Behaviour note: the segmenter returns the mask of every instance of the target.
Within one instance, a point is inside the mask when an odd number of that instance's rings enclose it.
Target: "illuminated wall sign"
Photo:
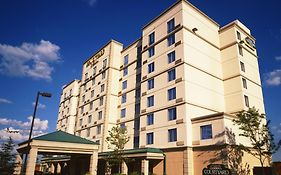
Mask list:
[[[105,49],[100,50],[97,54],[96,54],[89,60],[88,61],[86,65],[88,67],[90,65],[94,65],[97,61],[97,59],[104,55]]]
[[[250,39],[252,38],[246,37],[244,40],[245,45],[249,47],[249,48],[253,50],[257,48],[256,47],[254,40]]]
[[[231,171],[227,168],[226,169],[225,165],[219,164],[211,164],[206,167],[208,168],[204,168],[202,172],[203,175],[231,175]]]

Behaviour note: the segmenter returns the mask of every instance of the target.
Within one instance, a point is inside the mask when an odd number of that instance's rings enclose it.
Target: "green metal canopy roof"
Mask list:
[[[40,136],[34,138],[31,140],[41,140],[45,141],[62,142],[74,143],[85,144],[93,144],[98,145],[98,143],[82,138],[62,131],[56,131],[51,133],[50,133]],[[25,142],[18,144],[21,145],[27,142],[26,140]]]

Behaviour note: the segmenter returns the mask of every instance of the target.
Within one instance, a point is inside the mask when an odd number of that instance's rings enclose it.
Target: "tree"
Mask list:
[[[240,136],[247,137],[250,141],[250,147],[240,144],[238,145],[240,149],[250,154],[259,160],[261,167],[263,168],[265,164],[265,162],[267,159],[270,165],[272,155],[276,152],[277,152],[281,145],[281,140],[276,144],[274,141],[274,136],[271,132],[269,127],[270,121],[267,121],[266,118],[265,114],[260,114],[258,110],[253,107],[254,108],[249,108],[248,111],[242,111],[237,114],[237,118],[233,120],[234,124],[239,126],[239,129],[243,132],[238,135]]]
[[[121,168],[122,162],[126,161],[125,160],[124,153],[124,149],[126,144],[129,140],[130,139],[128,135],[127,134],[127,129],[119,126],[115,126],[109,131],[109,135],[110,136],[106,137],[106,141],[108,144],[108,148],[112,150],[113,150],[109,155],[109,161],[110,165],[117,165],[119,173],[121,172]]]
[[[1,146],[0,155],[0,172],[4,175],[10,175],[14,173],[14,169],[16,165],[15,161],[16,159],[16,154],[14,152],[14,144],[12,139],[11,136],[7,142],[3,142]]]

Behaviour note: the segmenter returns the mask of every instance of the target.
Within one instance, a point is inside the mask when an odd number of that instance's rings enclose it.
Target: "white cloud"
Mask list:
[[[32,118],[32,116],[31,116],[27,118],[29,121],[21,121],[13,119],[1,118],[0,119],[0,125],[11,127],[16,127],[20,129],[30,129]],[[42,120],[39,118],[35,118],[34,123],[34,130],[43,130],[43,131],[48,129],[48,120]]]
[[[27,140],[29,136],[29,130],[19,130],[15,129],[12,127],[9,128],[10,131],[15,131],[15,130],[18,132],[9,132],[7,128],[1,129],[0,132],[0,136],[1,140],[7,140],[10,136],[15,142],[19,142]],[[45,132],[41,131],[35,131],[37,130],[33,131],[33,137],[35,137],[45,134]]]
[[[281,56],[277,56],[274,58],[278,61],[281,61]]]
[[[272,86],[277,86],[281,84],[281,69],[276,69],[278,70],[275,70],[266,74],[265,75],[265,81],[267,85]]]
[[[61,60],[59,52],[60,47],[54,44],[49,41],[41,40],[40,43],[24,43],[20,46],[15,46],[3,44],[0,43],[0,73],[12,76],[17,76],[30,77],[34,79],[41,79],[49,81],[52,79],[51,75],[54,69],[51,65],[51,63]]]
[[[38,102],[37,108],[40,109],[45,109],[46,107],[46,105],[44,104],[42,104]],[[35,102],[33,102],[32,105],[35,106]]]
[[[4,98],[0,98],[0,103],[12,104],[11,103],[13,102]]]

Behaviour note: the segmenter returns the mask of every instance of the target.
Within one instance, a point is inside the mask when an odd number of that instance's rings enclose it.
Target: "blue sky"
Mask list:
[[[0,91],[0,137],[8,134],[2,129],[9,127],[21,130],[21,135],[14,139],[19,140],[26,138],[30,123],[28,117],[32,115],[35,97],[38,90],[50,92],[53,94],[52,98],[40,98],[41,105],[38,110],[35,130],[36,134],[44,133],[55,130],[61,87],[75,78],[80,80],[82,63],[103,45],[111,39],[121,42],[126,46],[141,36],[141,28],[168,7],[176,0],[164,0],[119,1],[109,0],[105,1],[97,0],[0,0],[0,78],[1,82]],[[280,10],[281,2],[277,0],[262,1],[240,0],[227,1],[223,0],[211,1],[203,1],[189,0],[193,4],[217,22],[222,26],[234,20],[238,19],[251,29],[252,35],[257,39],[256,43],[259,57],[260,72],[263,85],[263,92],[267,116],[272,122],[272,130],[277,138],[281,139],[281,119],[279,110],[281,109],[281,17]],[[279,155],[275,156],[275,160],[281,160],[281,154],[279,150]]]

